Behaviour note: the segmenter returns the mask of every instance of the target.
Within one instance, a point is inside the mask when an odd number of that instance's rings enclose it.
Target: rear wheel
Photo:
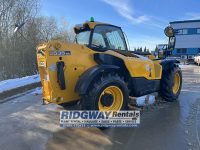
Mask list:
[[[161,85],[160,90],[160,96],[166,100],[166,101],[170,101],[171,102],[177,99],[180,93],[182,85],[182,74],[180,68],[177,66],[172,66],[174,67],[166,71],[164,71],[162,77],[160,87]]]
[[[97,81],[92,84],[88,90],[87,94],[82,96],[81,101],[81,105],[83,110],[90,110],[109,111],[113,111],[124,110],[128,108],[128,95],[129,97],[128,89],[124,81],[117,75],[112,75],[110,74],[106,76],[103,76]]]

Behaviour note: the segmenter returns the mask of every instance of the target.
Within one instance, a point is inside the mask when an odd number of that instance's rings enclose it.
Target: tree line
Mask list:
[[[144,50],[142,47],[134,48],[134,51],[139,52],[150,52],[148,48],[147,49],[145,45]]]
[[[39,15],[40,5],[40,0],[1,0],[0,3],[0,80],[4,80],[7,79],[20,77],[37,73],[36,58],[36,47],[39,43],[46,42],[52,39],[57,39],[72,42],[74,35],[71,29],[65,20],[59,24],[56,22],[55,18],[51,17],[45,17]],[[16,25],[22,23],[25,22],[25,25],[21,28],[19,32],[14,33],[14,29]]]

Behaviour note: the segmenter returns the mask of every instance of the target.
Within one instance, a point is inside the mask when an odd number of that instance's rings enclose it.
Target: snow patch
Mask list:
[[[149,104],[153,105],[151,104],[154,104],[155,100],[155,96],[153,95],[149,95],[149,102],[148,100]]]
[[[150,105],[154,104],[155,100],[155,96],[153,95],[144,95],[146,96],[137,97],[136,100],[137,105],[140,106]]]
[[[38,74],[36,75],[28,76],[20,78],[12,79],[5,80],[0,82],[0,93],[2,93],[6,91],[7,91],[20,87],[35,83],[40,82],[40,78]]]
[[[144,106],[145,104],[146,96],[140,96],[142,97],[137,97],[136,100],[137,105],[140,106]]]
[[[37,87],[31,94],[36,95],[41,95],[42,93],[42,88],[41,87]]]

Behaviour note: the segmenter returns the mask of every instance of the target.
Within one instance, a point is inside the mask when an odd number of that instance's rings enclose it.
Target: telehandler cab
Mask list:
[[[138,97],[158,91],[161,97],[168,101],[173,101],[177,99],[180,93],[182,82],[182,74],[176,60],[152,60],[130,52],[128,50],[125,38],[121,28],[111,24],[96,22],[92,17],[91,21],[75,26],[74,29],[76,36],[74,43],[69,43],[58,41],[52,41],[42,44],[37,47],[37,61],[42,84],[43,94],[43,102],[50,103],[64,104],[79,100],[83,110],[98,110],[102,111],[113,110],[124,110],[128,108],[129,96]],[[173,32],[173,30],[169,29],[169,33]]]

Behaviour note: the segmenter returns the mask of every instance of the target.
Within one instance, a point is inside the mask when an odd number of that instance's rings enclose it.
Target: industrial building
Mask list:
[[[172,52],[172,55],[175,56],[180,57],[183,59],[193,59],[195,55],[199,54],[200,52],[200,20],[187,20],[185,21],[176,21],[170,22],[170,25],[174,28],[176,40],[175,48]]]

